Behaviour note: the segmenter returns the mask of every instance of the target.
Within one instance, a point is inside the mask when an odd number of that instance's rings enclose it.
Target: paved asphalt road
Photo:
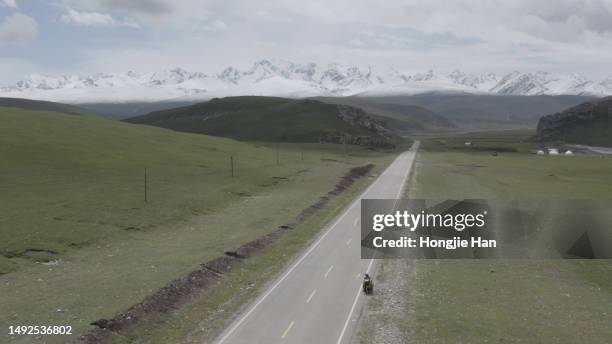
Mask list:
[[[408,151],[403,153],[380,175],[376,181],[324,230],[318,239],[251,305],[219,336],[215,343],[220,344],[266,344],[281,343],[332,344],[349,343],[356,328],[357,321],[366,296],[361,291],[362,278],[366,272],[372,273],[375,267],[374,260],[360,260],[360,198],[381,199],[399,197],[413,163],[418,142]]]
[[[569,147],[578,148],[576,149],[585,150],[594,153],[608,155],[612,155],[612,148],[608,147],[600,147],[584,145],[569,145]]]

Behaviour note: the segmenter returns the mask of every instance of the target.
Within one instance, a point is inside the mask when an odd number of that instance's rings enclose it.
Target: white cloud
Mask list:
[[[15,13],[4,20],[0,25],[0,43],[4,43],[23,44],[35,39],[38,35],[37,24],[35,20],[28,16],[20,13]]]
[[[595,77],[609,74],[609,62],[612,58],[612,0],[427,0],[313,0],[309,1],[293,0],[56,0],[51,1],[31,1],[42,6],[53,2],[53,9],[63,11],[62,21],[73,25],[118,28],[114,31],[107,31],[105,37],[86,46],[60,36],[51,37],[66,51],[77,52],[61,60],[44,56],[45,45],[29,58],[35,61],[46,58],[37,65],[61,66],[74,72],[97,70],[122,71],[130,69],[145,70],[177,66],[212,72],[229,64],[247,66],[255,59],[273,58],[306,62],[389,65],[405,70],[419,71],[431,68],[503,73],[516,69],[525,71],[542,70],[583,73]],[[141,30],[123,35],[118,27],[137,26]]]
[[[107,27],[117,27],[121,26],[138,28],[138,24],[131,20],[126,19],[122,20],[117,20],[109,14],[94,12],[81,12],[71,9],[66,13],[61,18],[64,23],[80,26]]]
[[[63,4],[67,7],[90,11],[121,12],[135,14],[160,15],[172,10],[174,3],[179,3],[182,1],[166,0],[62,0]]]
[[[2,1],[4,4],[5,5],[12,8],[17,8],[17,5],[15,0],[2,0]]]
[[[214,20],[209,22],[207,21],[201,21],[203,22],[194,21],[191,28],[196,31],[211,32],[220,32],[224,31],[228,29],[228,25],[222,21],[218,20]]]

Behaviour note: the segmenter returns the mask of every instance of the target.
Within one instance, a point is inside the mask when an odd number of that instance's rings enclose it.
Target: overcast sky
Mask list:
[[[554,72],[578,73],[597,79],[612,75],[612,0],[418,0],[300,0],[56,0],[0,0],[0,85],[13,82],[29,73],[46,73],[51,74],[137,71],[144,72],[178,66],[191,70],[214,72],[231,65],[243,68],[262,58],[307,62],[391,66],[406,72],[424,71],[431,68],[443,71],[458,69],[475,73],[543,70]]]

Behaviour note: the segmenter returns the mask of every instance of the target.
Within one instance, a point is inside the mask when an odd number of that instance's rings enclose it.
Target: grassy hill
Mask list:
[[[592,99],[591,97],[577,96],[512,96],[434,93],[427,93],[410,96],[399,96],[369,97],[364,99],[370,102],[389,103],[404,105],[415,105],[424,107],[446,118],[462,128],[477,129],[526,128],[534,128],[542,114],[553,113]]]
[[[612,146],[612,97],[607,97],[591,102],[587,102],[560,112],[542,117],[539,122],[537,127],[536,140],[544,142],[556,142],[588,145],[597,146]]]
[[[74,116],[52,111],[34,111],[0,106],[0,146],[3,204],[0,210],[0,234],[4,238],[0,243],[0,256],[17,257],[37,251],[62,252],[71,247],[78,247],[109,234],[131,229],[145,230],[155,223],[206,210],[211,203],[222,204],[233,191],[225,191],[215,194],[210,188],[194,189],[193,184],[208,184],[213,179],[222,180],[230,190],[235,180],[230,177],[229,157],[234,155],[237,173],[249,176],[252,183],[265,185],[275,173],[276,156],[279,151],[281,163],[285,161],[283,148],[268,148],[216,137],[178,133],[160,128],[133,125],[92,116]],[[143,178],[145,167],[149,170],[151,204],[143,204]],[[326,146],[305,146],[292,153],[291,161],[301,160],[301,152],[321,149]],[[157,195],[165,195],[162,200]]]
[[[59,103],[52,102],[17,98],[12,98],[0,97],[0,107],[11,108],[15,108],[20,109],[29,110],[52,111],[60,113],[75,115],[91,114],[92,112],[82,108],[70,105]]]
[[[184,215],[180,208],[166,209],[163,205],[173,204],[191,208],[196,199],[207,202],[223,202],[224,197],[209,198],[194,190],[189,191],[189,184],[227,173],[229,154],[248,155],[253,158],[241,162],[242,167],[262,160],[267,150],[229,140],[205,136],[183,135],[160,129],[140,127],[90,116],[71,116],[51,111],[37,111],[0,107],[0,156],[2,156],[3,198],[0,221],[0,232],[4,239],[0,244],[0,253],[8,257],[18,257],[34,251],[62,252],[72,247],[78,247],[127,228],[147,229],[158,221]],[[143,200],[143,176],[145,167],[149,169],[152,186],[150,192],[153,203],[145,207]],[[171,185],[185,192],[185,196],[168,192]],[[258,179],[259,169],[249,170],[253,178]],[[169,199],[161,200],[154,195],[163,193]],[[274,152],[268,152],[271,162]]]
[[[422,106],[414,105],[405,105],[393,103],[387,103],[375,101],[368,101],[367,99],[356,97],[342,97],[336,98],[323,97],[319,98],[314,98],[330,104],[341,104],[351,106],[358,107],[370,113],[386,118],[387,123],[396,130],[405,134],[409,134],[417,132],[451,129],[457,127],[454,123],[445,117],[433,112]]]
[[[0,107],[0,241],[0,305],[9,312],[0,312],[0,323],[72,324],[75,335],[44,337],[46,343],[67,343],[92,326],[92,321],[117,314],[172,280],[198,268],[200,264],[293,220],[295,216],[333,189],[341,177],[354,167],[372,162],[377,166],[373,172],[378,174],[393,157],[354,146],[307,144],[275,144],[274,148],[222,138],[176,132],[161,128],[133,125],[94,116],[76,116],[57,112],[26,110],[13,107]],[[312,217],[312,221],[291,231],[281,253],[271,257],[271,262],[252,269],[242,278],[263,283],[285,263],[369,181],[365,177],[350,190]],[[30,342],[22,336],[10,338],[6,331],[0,334],[0,342]],[[247,296],[236,290],[246,283],[221,288],[231,295]],[[148,202],[144,202],[144,175],[146,167],[148,183]],[[231,177],[230,156],[233,156],[235,176]],[[229,317],[235,308],[224,306]],[[210,306],[216,313],[220,307],[215,303]]]
[[[142,116],[126,119],[126,122],[152,125],[185,132],[200,133],[216,136],[228,137],[245,141],[286,142],[322,142],[339,143],[344,142],[369,146],[390,146],[397,138],[387,127],[385,119],[367,114],[363,110],[351,107],[328,104],[314,100],[301,100],[270,97],[227,97],[189,106],[155,112]]]

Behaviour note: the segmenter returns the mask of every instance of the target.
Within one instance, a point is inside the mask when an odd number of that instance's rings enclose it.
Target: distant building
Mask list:
[[[472,145],[472,143],[470,142],[466,142],[463,144],[467,147],[473,146]]]
[[[573,155],[573,152],[570,150],[568,150],[563,154],[568,155]]]
[[[536,154],[539,155],[545,155],[546,153],[542,150],[538,150]]]
[[[548,150],[548,154],[551,155],[559,155],[559,150],[556,148],[549,148]]]

